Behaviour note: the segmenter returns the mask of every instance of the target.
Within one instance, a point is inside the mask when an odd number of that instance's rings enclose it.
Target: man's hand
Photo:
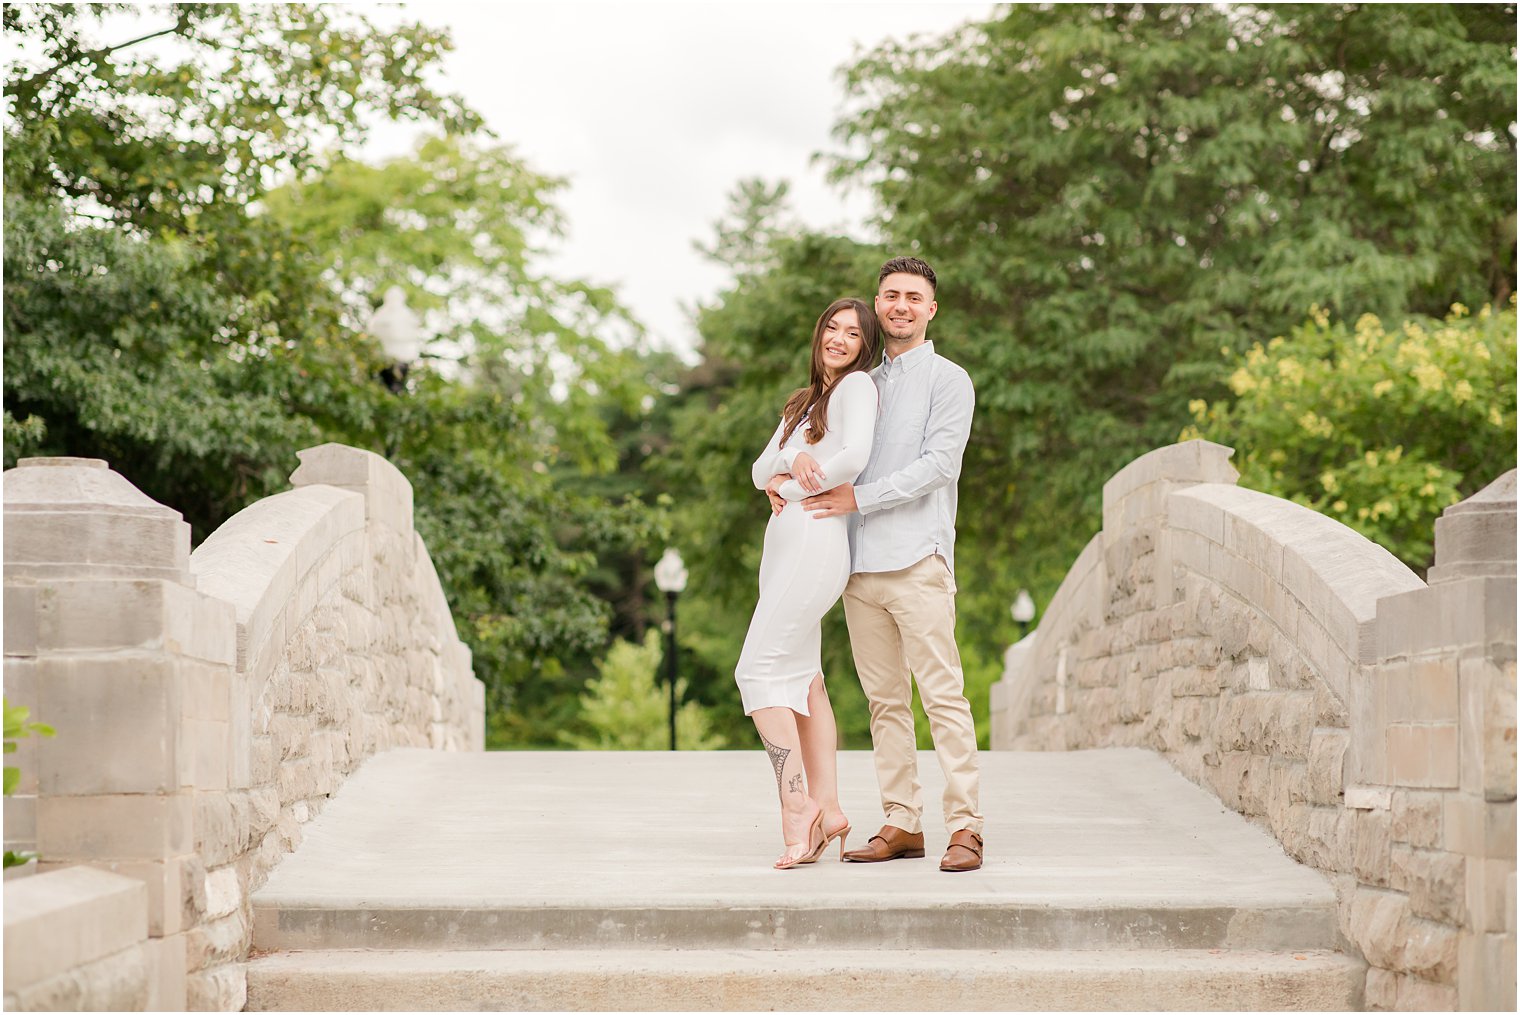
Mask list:
[[[792,473],[802,487],[804,491],[810,494],[816,494],[821,491],[824,474],[814,458],[805,452],[796,455],[792,465]]]
[[[816,518],[824,518],[855,513],[858,508],[852,484],[843,484],[828,491],[808,498],[803,501],[803,507]]]
[[[794,477],[789,473],[781,473],[772,477],[766,486],[765,491],[770,501],[774,514],[779,515],[788,502],[778,494],[779,485]]]

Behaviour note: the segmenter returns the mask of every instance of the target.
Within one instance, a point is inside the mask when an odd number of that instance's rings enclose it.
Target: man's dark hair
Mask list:
[[[914,257],[896,257],[886,261],[879,272],[878,285],[888,276],[895,273],[907,273],[921,276],[929,282],[931,289],[937,292],[937,278],[935,272],[929,264],[921,259]]]

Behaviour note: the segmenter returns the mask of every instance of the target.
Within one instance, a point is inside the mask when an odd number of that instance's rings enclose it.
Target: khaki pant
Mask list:
[[[947,831],[969,829],[981,834],[983,821],[979,808],[979,778],[975,729],[955,638],[955,583],[943,558],[935,554],[896,572],[853,574],[843,596],[854,660],[870,709],[874,756],[886,822],[911,833],[922,832],[922,792],[916,769],[917,748],[911,704],[911,681],[916,680],[946,785],[943,802]]]

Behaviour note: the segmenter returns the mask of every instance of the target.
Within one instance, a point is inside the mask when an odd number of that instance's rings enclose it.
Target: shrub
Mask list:
[[[1288,335],[1252,347],[1241,356],[1225,351],[1233,401],[1191,401],[1194,423],[1182,432],[1181,440],[1202,437],[1237,448],[1241,485],[1290,499],[1336,519],[1390,550],[1420,574],[1432,563],[1434,521],[1442,510],[1479,490],[1516,464],[1516,315],[1513,298],[1501,312],[1485,306],[1474,315],[1457,303],[1443,321],[1415,317],[1389,329],[1370,313],[1349,326],[1318,309]]]
[[[23,706],[12,706],[5,700],[3,704],[4,720],[4,754],[14,753],[17,748],[16,740],[33,735],[52,737],[55,731],[45,724],[29,721],[30,710]],[[21,773],[18,767],[7,765],[3,767],[3,791],[5,796],[11,796],[19,783]],[[4,868],[19,866],[35,858],[36,853],[15,852],[6,850],[2,861]]]

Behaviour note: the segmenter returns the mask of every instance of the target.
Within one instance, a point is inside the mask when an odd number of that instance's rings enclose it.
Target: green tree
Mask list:
[[[746,467],[772,425],[783,394],[801,378],[812,315],[837,294],[870,294],[884,256],[914,252],[934,264],[940,276],[935,348],[971,372],[979,402],[961,478],[958,529],[959,636],[973,709],[986,722],[986,687],[998,676],[1003,648],[1017,636],[1007,609],[1021,585],[1047,600],[1100,522],[1102,483],[1136,456],[1176,439],[1189,399],[1228,400],[1226,349],[1239,356],[1263,335],[1284,334],[1315,304],[1343,317],[1371,311],[1384,320],[1443,315],[1453,302],[1502,305],[1514,288],[1515,90],[1513,5],[1088,5],[1012,5],[948,35],[883,45],[843,72],[849,107],[837,128],[842,150],[829,157],[836,179],[877,197],[879,246],[806,233],[790,226],[779,189],[747,182],[709,249],[733,268],[736,282],[699,315],[705,361],[687,376],[672,418],[673,448],[653,467],[674,500],[673,529],[701,554],[688,553],[697,602],[684,611],[683,641],[712,671],[695,691],[714,700],[726,691],[753,600],[764,505],[748,487]],[[865,722],[847,679],[833,682],[847,744],[861,746]],[[826,670],[849,672],[842,625],[832,616],[825,627]],[[1427,445],[1429,456],[1459,472],[1460,447]]]
[[[1219,349],[1243,350],[1261,335],[1284,334],[1314,304],[1342,317],[1368,312],[1393,321],[1408,313],[1440,316],[1453,302],[1502,304],[1514,288],[1515,99],[1514,5],[1082,5],[1015,5],[946,37],[883,45],[845,72],[851,110],[837,127],[845,150],[832,160],[838,180],[870,188],[881,204],[880,227],[891,249],[924,255],[941,274],[935,344],[970,371],[978,391],[977,416],[961,485],[962,603],[974,641],[990,652],[1018,584],[1048,597],[1099,522],[1102,483],[1133,457],[1175,438],[1189,398],[1223,396]]]
[[[453,350],[463,379],[498,391],[521,407],[558,454],[587,469],[608,469],[615,460],[614,442],[601,411],[605,402],[637,414],[652,385],[639,350],[644,332],[605,288],[544,275],[536,263],[562,232],[563,222],[553,201],[565,181],[536,174],[506,146],[449,136],[424,139],[412,154],[374,165],[339,157],[296,183],[273,191],[263,201],[266,213],[287,234],[304,238],[341,296],[356,329],[389,286],[402,286],[413,306],[428,316],[435,349]]]
[[[400,284],[436,333],[437,369],[418,374],[413,392],[385,407],[387,455],[414,481],[418,528],[431,548],[461,631],[490,690],[492,745],[552,745],[554,731],[571,720],[594,654],[607,638],[616,588],[600,573],[603,559],[639,559],[644,546],[658,542],[661,524],[632,489],[607,489],[596,482],[618,466],[617,440],[610,425],[635,425],[658,381],[637,347],[643,332],[605,289],[544,276],[535,263],[561,226],[552,198],[562,182],[535,174],[506,147],[447,137],[424,140],[413,154],[374,165],[339,158],[265,198],[266,214],[309,246],[358,327],[384,289]]]
[[[1434,522],[1442,510],[1470,495],[1516,465],[1516,313],[1512,302],[1502,313],[1485,306],[1474,315],[1459,304],[1442,320],[1412,319],[1388,330],[1370,313],[1349,326],[1319,310],[1287,335],[1228,356],[1230,400],[1194,400],[1189,407],[1195,421],[1181,438],[1203,437],[1236,446],[1241,485],[1296,501],[1347,524],[1394,553],[1420,574],[1432,564]]]
[[[663,655],[659,633],[651,629],[640,645],[617,639],[597,665],[598,676],[589,682],[580,698],[581,710],[575,728],[558,731],[559,742],[582,750],[658,750],[668,748],[669,712],[668,691],[659,684],[656,674]],[[676,739],[681,750],[714,750],[728,746],[726,738],[712,731],[710,718],[705,707],[688,700],[679,705],[676,716]],[[686,680],[677,679],[677,699],[686,698]]]
[[[323,441],[323,433],[350,432],[372,416],[378,396],[370,393],[365,350],[327,331],[304,343],[251,339],[228,333],[235,300],[206,273],[207,251],[180,236],[141,237],[111,226],[78,223],[58,202],[7,196],[4,260],[5,465],[29,453],[102,457],[149,494],[185,513],[197,541],[247,501],[284,486],[296,449]]]
[[[7,131],[7,193],[66,195],[87,212],[149,232],[166,230],[207,235],[225,219],[241,219],[274,179],[305,169],[324,152],[360,140],[375,117],[421,120],[468,133],[482,122],[458,97],[439,93],[425,81],[451,46],[448,34],[414,21],[381,28],[350,7],[301,4],[159,4],[139,5],[131,15],[109,4],[11,4],[3,12],[4,33],[22,55],[8,68],[3,91],[12,109]]]
[[[341,304],[320,278],[320,266],[300,240],[256,209],[271,182],[312,166],[321,148],[357,142],[374,114],[421,119],[464,131],[478,127],[479,119],[455,98],[437,93],[423,79],[448,47],[447,36],[414,23],[381,30],[351,11],[302,5],[158,4],[127,14],[106,4],[6,5],[3,22],[7,42],[25,56],[7,67],[5,145],[5,462],[33,453],[92,455],[109,459],[148,494],[185,512],[198,539],[245,502],[282,486],[295,450],[320,434],[354,434],[375,426],[379,398],[366,381],[378,364],[378,350],[353,341],[341,324]]]
[[[482,135],[473,112],[424,83],[449,40],[416,23],[381,30],[347,9],[297,6],[180,5],[149,7],[134,23],[95,5],[7,6],[5,34],[33,57],[7,74],[5,293],[5,463],[32,453],[103,457],[152,497],[183,511],[198,541],[243,505],[284,487],[298,448],[332,439],[387,454],[414,482],[417,526],[430,548],[462,635],[490,692],[492,743],[552,743],[607,636],[611,609],[592,579],[603,556],[633,557],[659,534],[659,519],[632,496],[609,501],[576,485],[614,467],[618,445],[608,421],[641,416],[656,379],[637,349],[642,332],[605,289],[546,277],[536,260],[560,228],[552,197],[558,186]],[[360,329],[377,294],[400,284],[427,315],[445,359],[414,373],[408,394],[395,398],[374,380],[384,354]],[[405,157],[372,167],[345,157],[374,113],[429,122],[445,131]],[[143,55],[149,39],[174,46]]]

